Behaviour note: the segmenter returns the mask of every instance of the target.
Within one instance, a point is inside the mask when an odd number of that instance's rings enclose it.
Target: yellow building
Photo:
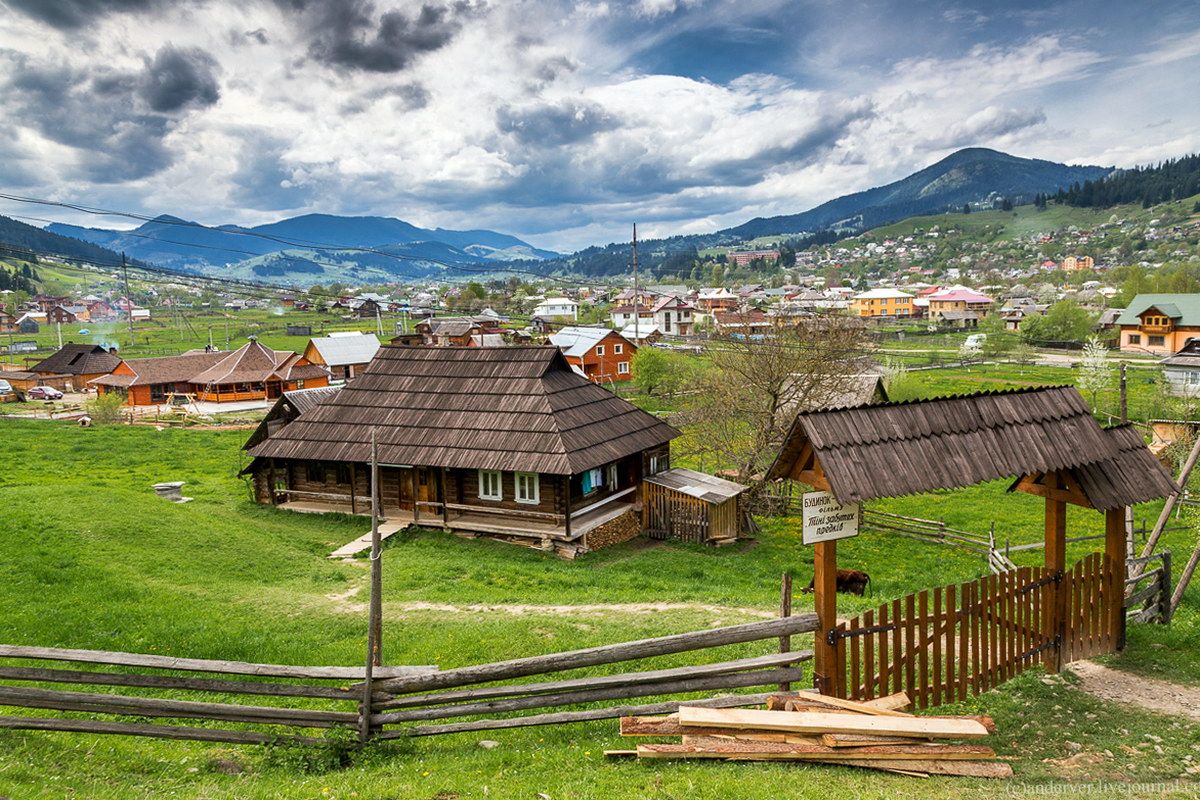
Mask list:
[[[852,298],[850,306],[851,311],[854,315],[862,317],[913,317],[913,295],[895,289],[885,288],[877,288],[857,295]]]
[[[1095,264],[1093,257],[1089,256],[1076,256],[1072,255],[1064,258],[1061,265],[1062,271],[1088,270],[1093,269]]]

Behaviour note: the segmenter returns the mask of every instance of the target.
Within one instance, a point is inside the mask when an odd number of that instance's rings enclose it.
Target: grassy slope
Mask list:
[[[238,478],[240,433],[117,428],[85,430],[51,423],[0,421],[0,441],[9,469],[0,475],[0,543],[6,556],[0,569],[0,641],[300,663],[357,663],[364,649],[361,595],[340,602],[329,597],[363,585],[365,563],[329,563],[324,553],[364,530],[360,518],[296,515],[253,506]],[[491,735],[502,747],[482,752],[473,735],[424,740],[365,759],[350,769],[317,776],[296,771],[297,764],[249,748],[234,754],[253,774],[236,778],[214,773],[207,760],[231,752],[217,746],[32,733],[0,733],[0,794],[24,797],[140,797],[170,793],[184,797],[436,796],[438,792],[495,797],[723,797],[814,796],[832,789],[853,796],[900,796],[911,783],[853,771],[768,765],[603,764],[600,750],[621,745],[612,722]],[[437,663],[446,667],[749,619],[735,608],[773,609],[779,572],[790,568],[802,584],[811,574],[811,555],[789,521],[771,522],[757,544],[717,551],[666,543],[631,543],[572,563],[506,545],[423,532],[392,541],[385,566],[386,655],[389,663]],[[1003,732],[995,746],[1013,757],[1020,776],[1037,781],[1061,776],[1150,779],[1178,774],[1179,760],[1200,742],[1200,729],[1188,725],[1173,731],[1162,755],[1123,756],[1120,744],[1143,745],[1146,732],[1164,735],[1162,720],[1100,705],[1066,686],[1044,686],[1034,674],[968,703],[997,717]],[[975,577],[983,565],[957,552],[868,533],[842,547],[844,565],[866,567],[873,574],[875,598],[841,603],[846,612],[922,587]],[[1000,483],[879,505],[981,531],[992,519],[1017,542],[1037,538],[1041,509],[1030,497],[1006,495]],[[1200,671],[1187,654],[1196,652],[1196,591],[1172,629],[1136,628],[1120,665],[1149,671],[1165,667],[1200,684]],[[453,604],[558,604],[666,601],[728,606],[731,610],[693,608],[659,613],[475,614],[411,608],[417,602]],[[1060,734],[1100,754],[1098,763],[1069,770],[1041,760],[1067,756]],[[184,479],[193,502],[175,507],[156,499],[149,483]],[[988,791],[984,785],[936,780],[921,784],[936,796]],[[1080,512],[1071,519],[1097,530],[1100,515]],[[766,652],[764,645],[729,648],[727,655]]]

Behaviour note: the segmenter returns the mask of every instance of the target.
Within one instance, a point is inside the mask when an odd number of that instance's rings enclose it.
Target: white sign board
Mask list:
[[[860,504],[840,504],[830,492],[818,491],[803,494],[802,539],[804,544],[809,545],[852,537],[858,535],[861,515]]]

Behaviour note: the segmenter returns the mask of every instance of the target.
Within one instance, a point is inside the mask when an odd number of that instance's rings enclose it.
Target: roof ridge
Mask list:
[[[1047,384],[1038,386],[1024,387],[1015,387],[1003,389],[989,389],[971,393],[945,395],[927,398],[913,398],[905,400],[879,402],[848,406],[843,406],[802,411],[798,416],[809,416],[837,411],[860,410],[872,408],[898,407],[916,404],[997,396],[1004,396],[1056,389],[1065,389],[1076,388],[1070,384]]]

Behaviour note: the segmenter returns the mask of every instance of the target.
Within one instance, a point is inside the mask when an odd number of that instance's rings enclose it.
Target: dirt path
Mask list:
[[[500,614],[514,616],[554,616],[565,617],[608,614],[648,615],[673,611],[696,611],[720,615],[735,615],[759,619],[771,619],[777,617],[776,613],[760,609],[685,602],[606,603],[561,605],[553,604],[456,604],[421,601],[386,602],[388,611],[411,612],[428,612],[448,614]],[[365,608],[366,604],[355,599],[364,587],[360,585],[343,592],[326,595],[340,611],[357,612]]]
[[[1105,700],[1131,705],[1154,712],[1185,717],[1200,722],[1200,687],[1187,686],[1157,679],[1143,677],[1105,667],[1087,660],[1073,663],[1067,668],[1080,678],[1083,691]]]

